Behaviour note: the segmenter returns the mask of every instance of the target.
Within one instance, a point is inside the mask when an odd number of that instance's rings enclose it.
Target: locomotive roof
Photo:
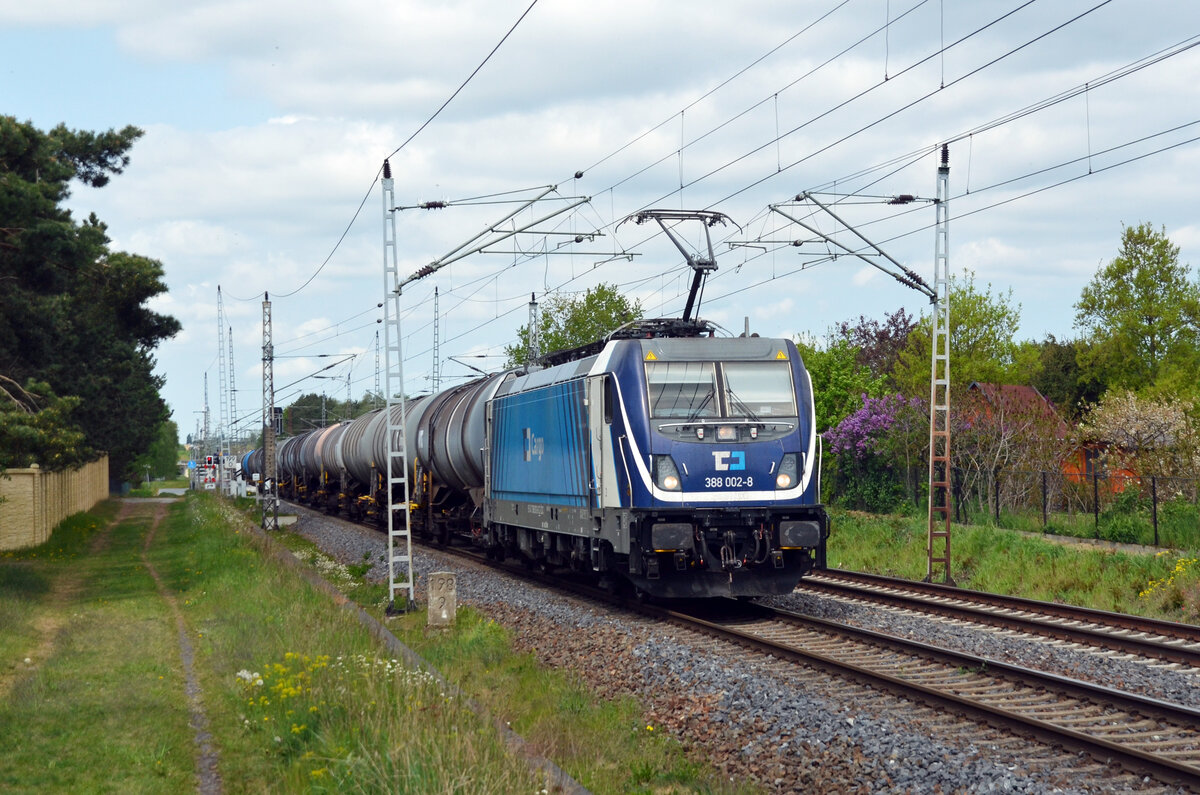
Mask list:
[[[740,337],[714,338],[662,338],[638,340],[644,360],[656,359],[682,361],[741,360],[772,360],[789,358],[785,341],[780,339],[756,337]]]
[[[516,374],[506,379],[496,392],[495,397],[534,389],[579,378],[588,374],[599,359],[609,359],[622,346],[636,346],[639,350],[639,359],[646,361],[731,361],[770,361],[791,359],[785,339],[754,337],[704,337],[676,338],[662,338],[611,340],[601,353],[538,370]]]

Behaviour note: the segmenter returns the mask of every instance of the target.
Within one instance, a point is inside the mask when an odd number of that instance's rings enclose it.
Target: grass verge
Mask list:
[[[452,631],[427,632],[422,616],[409,616],[392,629],[401,639],[487,707],[490,713],[503,716],[512,728],[594,793],[641,793],[649,794],[753,792],[753,787],[726,782],[706,764],[690,759],[678,741],[647,724],[641,706],[632,698],[600,699],[570,670],[543,668],[531,653],[514,653],[509,630],[471,609],[461,609]]]
[[[263,554],[241,515],[210,495],[192,495],[182,507],[173,511],[153,556],[172,590],[179,594],[189,626],[194,628],[213,734],[220,748],[222,776],[246,791],[321,792],[537,792],[536,782],[526,766],[506,753],[490,726],[482,724],[460,700],[444,693],[433,680],[380,655],[377,642],[339,607]]]
[[[491,729],[425,677],[416,676],[377,654],[377,644],[341,610],[290,572],[263,558],[237,517],[212,498],[194,498],[172,507],[148,555],[184,614],[196,652],[195,663],[226,792],[536,792],[537,786],[527,767],[504,751]],[[194,749],[174,615],[140,559],[151,513],[144,508],[92,545],[101,525],[88,516],[59,527],[47,547],[0,559],[3,612],[32,612],[18,649],[34,648],[35,660],[16,671],[0,709],[0,790],[8,792],[195,792]]]
[[[497,731],[434,680],[381,655],[376,641],[340,607],[266,554],[243,516],[213,495],[193,495],[170,506],[143,504],[106,532],[117,502],[63,522],[45,546],[0,558],[0,746],[0,791],[189,792],[196,790],[194,747],[174,610],[181,610],[195,654],[194,665],[226,792],[538,793],[542,784],[525,763],[503,749]],[[599,700],[567,672],[542,670],[531,655],[514,653],[506,630],[465,608],[452,631],[427,634],[417,613],[391,623],[396,632],[547,755],[598,793],[748,792],[728,785],[707,765],[689,761],[678,743],[647,730],[636,702]],[[279,534],[347,594],[378,614],[385,597],[382,587],[361,582],[365,566],[338,567],[289,534]],[[141,557],[154,510],[168,512],[146,554],[167,589],[163,599]]]
[[[960,587],[1200,624],[1200,566],[1196,552],[1174,551],[1142,554],[1061,543],[1017,531],[986,527],[954,525],[952,529],[952,574]],[[927,529],[925,517],[875,516],[857,512],[832,511],[833,531],[829,544],[829,566],[915,579],[923,579],[927,570]]]

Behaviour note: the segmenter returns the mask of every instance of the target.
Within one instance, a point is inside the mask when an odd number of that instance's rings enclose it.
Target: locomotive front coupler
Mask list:
[[[723,570],[731,572],[742,566],[742,561],[737,558],[735,553],[736,539],[733,529],[725,530],[724,538],[724,542],[720,549],[721,566]]]

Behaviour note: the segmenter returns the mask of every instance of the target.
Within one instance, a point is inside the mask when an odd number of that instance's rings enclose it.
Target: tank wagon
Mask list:
[[[406,431],[413,532],[446,541],[461,536],[497,557],[514,556],[539,567],[572,569],[612,581],[624,579],[641,592],[658,597],[755,596],[790,592],[805,573],[824,566],[828,519],[819,499],[819,457],[811,384],[800,355],[791,340],[754,337],[718,338],[705,323],[708,336],[659,335],[651,320],[650,331],[627,330],[626,336],[549,357],[550,367],[499,373],[407,402]],[[386,521],[387,494],[380,465],[388,453],[384,409],[345,423],[279,443],[280,493],[356,517]],[[261,450],[247,455],[245,466],[261,465]]]

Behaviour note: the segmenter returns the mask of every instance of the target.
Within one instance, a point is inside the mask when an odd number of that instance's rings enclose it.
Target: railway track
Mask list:
[[[776,657],[809,665],[897,695],[940,706],[986,724],[1032,736],[1045,743],[1083,751],[1102,762],[1111,761],[1169,784],[1200,790],[1200,710],[882,634],[762,606],[741,604],[725,613],[710,614],[710,608],[678,610],[641,605],[636,610],[694,628]]]
[[[805,578],[799,587],[800,591],[877,604],[978,624],[991,626],[1146,659],[1159,660],[1166,664],[1200,670],[1200,627],[1179,623],[1047,602],[992,594],[843,570],[827,570]]]
[[[604,591],[540,574],[537,579],[610,603],[781,659],[821,669],[836,676],[904,698],[942,708],[981,723],[1030,737],[1048,745],[1084,752],[1100,763],[1115,763],[1136,774],[1152,776],[1165,784],[1200,792],[1200,710],[1081,681],[756,604],[716,599],[672,608],[616,597]],[[461,549],[431,547],[434,551],[459,555],[489,566],[498,565]],[[510,563],[503,568],[525,571]]]

